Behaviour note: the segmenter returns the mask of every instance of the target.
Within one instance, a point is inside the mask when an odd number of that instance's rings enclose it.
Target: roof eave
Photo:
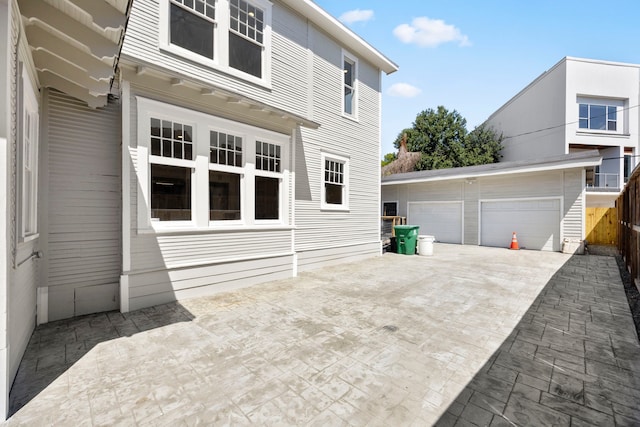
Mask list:
[[[368,43],[363,39],[317,5],[312,0],[279,0],[285,4],[297,11],[306,17],[337,40],[359,55],[373,64],[388,75],[398,70],[398,65],[392,61]]]
[[[600,165],[603,157],[599,155],[590,157],[573,160],[545,163],[536,164],[528,166],[519,166],[501,169],[476,172],[460,173],[461,174],[425,177],[390,179],[392,176],[382,178],[381,185],[407,184],[453,180],[476,178],[490,176],[538,172],[577,168],[591,167]]]

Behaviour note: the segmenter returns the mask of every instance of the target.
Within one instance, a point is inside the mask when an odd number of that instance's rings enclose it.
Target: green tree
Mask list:
[[[397,159],[397,154],[395,153],[388,153],[386,154],[385,154],[383,159],[381,162],[381,166],[383,167]]]
[[[438,106],[436,110],[428,109],[421,112],[417,115],[412,127],[401,131],[394,142],[394,147],[399,148],[404,133],[407,135],[407,147],[409,151],[422,153],[421,158],[416,165],[415,170],[425,170],[449,168],[491,163],[498,161],[502,137],[496,135],[493,130],[482,125],[474,129],[470,134],[466,129],[466,119],[455,110],[449,112],[444,106]]]
[[[465,165],[467,166],[494,163],[498,162],[500,158],[499,152],[502,148],[501,142],[503,138],[502,134],[498,135],[493,129],[481,124],[468,134],[465,146]]]

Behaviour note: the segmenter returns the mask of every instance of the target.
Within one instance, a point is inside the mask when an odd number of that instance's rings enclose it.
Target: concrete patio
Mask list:
[[[640,349],[614,257],[590,255],[574,256],[552,253],[436,244],[434,257],[390,255],[302,274],[297,278],[265,284],[211,298],[194,299],[124,314],[113,312],[46,324],[35,330],[10,396],[14,415],[4,424],[13,425],[266,425],[358,426],[367,425],[640,425]]]

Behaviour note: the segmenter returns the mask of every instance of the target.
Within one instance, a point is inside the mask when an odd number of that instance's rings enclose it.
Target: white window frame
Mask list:
[[[321,165],[320,170],[321,174],[320,178],[321,206],[321,210],[342,211],[349,211],[350,176],[349,165],[350,161],[349,157],[344,156],[322,151],[321,154]],[[343,163],[344,167],[343,176],[343,180],[342,205],[326,203],[325,178],[325,164],[326,160]]]
[[[576,110],[577,123],[576,124],[577,132],[584,133],[595,133],[617,135],[625,134],[626,123],[628,115],[625,111],[625,101],[619,99],[584,97],[577,97]],[[580,104],[587,104],[589,109],[593,106],[604,106],[607,111],[605,118],[605,124],[608,128],[608,107],[616,107],[616,130],[584,128],[580,127]]]
[[[340,82],[341,112],[342,116],[353,120],[358,121],[359,113],[359,104],[358,100],[359,96],[359,80],[358,76],[359,70],[359,64],[357,58],[353,55],[343,50],[341,55],[340,72]],[[350,114],[346,112],[345,97],[344,92],[346,85],[344,78],[345,73],[344,64],[346,62],[350,62],[353,66],[353,86],[351,86],[352,92],[352,113]]]
[[[256,84],[270,88],[271,82],[271,53],[272,45],[271,41],[272,3],[267,0],[243,0],[264,11],[263,45],[262,70],[262,79],[229,66],[229,47],[230,17],[230,5],[229,0],[217,0],[215,8],[216,16],[214,27],[214,45],[213,60],[200,55],[182,47],[170,43],[170,5],[173,0],[159,0],[160,13],[159,36],[159,47],[161,51],[166,51],[191,61]]]
[[[26,70],[23,66],[21,79],[22,91],[20,117],[19,151],[21,168],[20,177],[20,200],[19,204],[20,212],[18,216],[20,222],[19,229],[20,241],[28,241],[38,237],[37,209],[38,193],[38,156],[39,134],[39,107],[37,95]],[[26,179],[29,174],[31,179]]]
[[[290,187],[289,154],[290,136],[232,121],[208,114],[141,97],[136,97],[138,118],[137,135],[137,162],[136,171],[138,180],[137,207],[138,231],[142,233],[182,230],[220,230],[287,226],[290,222],[289,213],[289,191]],[[192,221],[151,221],[151,191],[150,170],[153,163],[192,167],[191,195],[192,207]],[[150,155],[150,118],[167,118],[175,122],[191,125],[193,130],[193,161],[155,156]],[[241,220],[210,220],[209,185],[209,170],[240,174],[241,196]],[[279,218],[275,220],[255,220],[255,176],[264,176],[280,178],[279,197]],[[243,138],[243,167],[225,165],[210,163],[210,131],[224,132]],[[281,172],[258,171],[255,167],[255,140],[276,144],[281,147]]]

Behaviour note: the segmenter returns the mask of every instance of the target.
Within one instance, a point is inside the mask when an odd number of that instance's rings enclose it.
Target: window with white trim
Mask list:
[[[619,100],[582,97],[578,97],[578,126],[579,130],[601,131],[609,133],[622,133],[623,129],[623,125],[622,120],[624,116],[624,109],[625,101]]]
[[[349,159],[346,157],[339,156],[326,153],[322,153],[321,157],[322,167],[322,174],[321,205],[322,209],[327,209],[344,210],[348,209],[349,181]]]
[[[188,59],[258,83],[269,83],[270,69],[270,32],[272,3],[267,0],[161,0],[160,47]]]
[[[20,239],[24,240],[37,235],[37,205],[38,187],[37,183],[38,155],[38,139],[39,120],[38,103],[35,92],[27,72],[23,69],[22,78],[22,107],[20,115],[21,123],[19,146],[21,161],[21,173],[20,180],[21,184],[19,208],[21,212],[20,217]]]
[[[288,219],[283,213],[288,211],[287,189],[288,185],[288,136],[198,112],[138,97],[138,159],[140,163],[136,169],[140,182],[138,200],[138,223],[140,229],[209,228],[236,226],[241,227],[273,224],[287,225]]]
[[[617,131],[617,107],[609,105],[587,104],[579,104],[579,128],[586,129],[612,131]]]
[[[343,51],[342,58],[343,91],[342,102],[342,114],[348,117],[357,119],[357,60],[344,52]]]
[[[191,179],[192,171],[195,166],[193,155],[193,125],[176,122],[152,116],[150,120],[150,132],[151,154],[149,158],[151,173],[151,217],[153,221],[191,221],[192,217],[191,206]]]

